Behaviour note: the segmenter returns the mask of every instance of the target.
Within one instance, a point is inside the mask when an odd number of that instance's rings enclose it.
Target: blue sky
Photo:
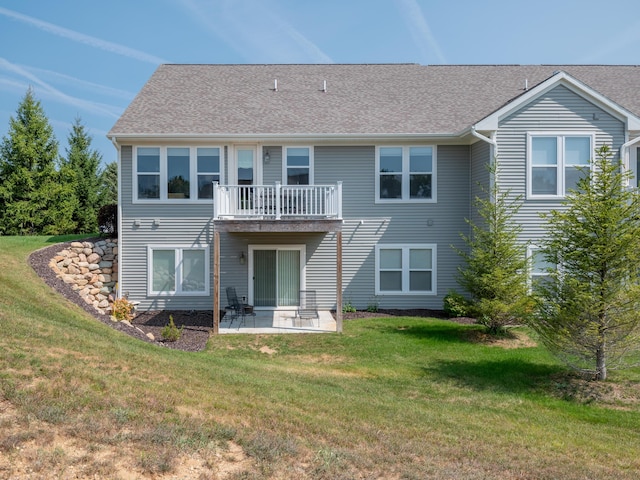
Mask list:
[[[635,0],[538,0],[534,1],[504,0],[469,1],[463,0],[113,0],[0,0],[0,137],[7,135],[10,120],[30,85],[54,128],[63,156],[73,119],[79,116],[93,137],[93,147],[102,153],[104,163],[116,160],[116,151],[105,135],[160,63],[382,63],[463,64],[640,64],[640,21]]]

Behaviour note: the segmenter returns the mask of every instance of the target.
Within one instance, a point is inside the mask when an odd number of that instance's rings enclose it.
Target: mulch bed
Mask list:
[[[169,348],[187,351],[199,351],[204,350],[212,329],[213,316],[211,311],[150,311],[138,313],[135,319],[131,322],[132,326],[122,322],[113,321],[108,315],[103,315],[96,311],[92,305],[86,304],[72,287],[61,280],[49,266],[50,260],[61,250],[71,245],[69,243],[58,244],[35,251],[29,257],[29,263],[36,273],[51,287],[66,299],[91,315],[97,320],[114,329],[143,341]],[[344,320],[375,317],[402,316],[432,317],[444,319],[449,319],[442,311],[422,309],[401,310],[397,309],[381,309],[377,312],[357,311],[342,314]],[[184,326],[181,337],[176,342],[166,342],[162,340],[161,333],[162,328],[168,324],[171,315],[177,327]],[[461,323],[474,323],[474,319],[464,318],[451,319]],[[152,334],[154,339],[149,338],[148,334]]]

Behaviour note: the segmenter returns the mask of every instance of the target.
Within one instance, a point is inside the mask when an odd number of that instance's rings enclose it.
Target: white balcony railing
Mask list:
[[[327,218],[332,219],[342,219],[342,182],[332,185],[282,185],[278,182],[273,185],[220,185],[214,181],[213,195],[214,203],[214,220],[227,218],[266,219],[300,218],[311,219]]]

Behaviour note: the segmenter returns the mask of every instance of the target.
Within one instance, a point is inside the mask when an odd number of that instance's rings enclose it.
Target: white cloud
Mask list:
[[[438,63],[444,64],[448,63],[423,14],[422,10],[416,0],[398,0],[397,3],[400,9],[402,15],[408,27],[412,37],[418,48],[419,48],[424,59],[424,63],[435,63],[429,60],[435,55]]]
[[[85,111],[114,118],[118,118],[122,109],[114,106],[85,100],[68,95],[53,87],[22,67],[12,63],[1,57],[0,58],[0,70],[4,70],[28,80],[29,84],[35,87],[39,94],[55,100],[61,103],[76,107]],[[12,88],[20,84],[14,80],[5,76],[0,83]]]
[[[282,17],[275,12],[275,8],[264,0],[225,0],[221,1],[203,0],[179,0],[183,7],[187,10],[212,33],[227,43],[249,60],[272,63],[333,63],[332,59],[316,45]]]
[[[57,72],[49,70],[28,66],[20,65],[27,71],[37,75],[41,78],[46,77],[51,78],[54,82],[57,81],[58,83],[70,86],[77,87],[103,95],[130,101],[135,97],[135,94],[127,91],[87,81]]]
[[[0,14],[23,22],[33,26],[43,31],[80,43],[123,56],[144,62],[156,65],[169,62],[159,57],[148,54],[144,52],[111,42],[107,41],[40,20],[2,7],[0,7]]]

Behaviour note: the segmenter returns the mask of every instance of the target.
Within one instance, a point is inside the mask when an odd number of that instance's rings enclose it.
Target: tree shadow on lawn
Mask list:
[[[368,327],[381,333],[388,333],[399,334],[413,337],[418,339],[431,340],[436,342],[459,343],[479,343],[478,340],[485,329],[479,325],[462,324],[444,321],[426,321],[422,324],[388,325],[379,325]],[[508,332],[502,337],[495,338],[511,338]]]
[[[532,393],[551,394],[556,390],[559,377],[563,377],[567,372],[562,366],[537,363],[517,358],[507,358],[499,360],[454,360],[442,361],[423,368],[424,373],[430,377],[435,377],[453,382],[459,385],[479,391],[488,391],[519,394],[524,393]]]

